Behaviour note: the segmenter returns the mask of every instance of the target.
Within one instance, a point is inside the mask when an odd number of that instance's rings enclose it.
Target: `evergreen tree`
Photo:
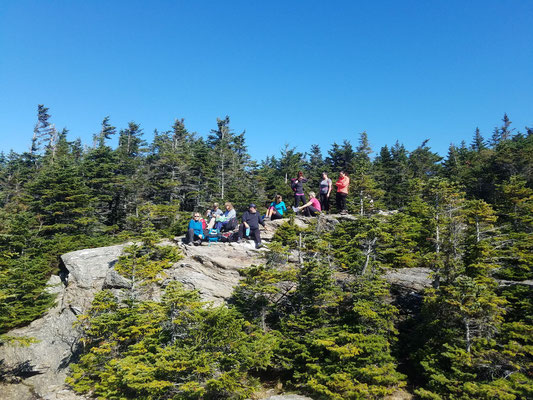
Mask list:
[[[78,168],[74,163],[70,154],[61,154],[55,163],[44,166],[37,174],[35,178],[28,186],[28,192],[31,197],[30,207],[37,217],[44,231],[48,234],[72,232],[89,232],[93,227],[95,221],[90,193]],[[60,146],[67,145],[59,143]]]
[[[470,148],[474,151],[478,153],[487,148],[483,137],[480,132],[479,128],[476,128],[474,136]]]
[[[421,145],[410,154],[409,159],[409,166],[412,176],[416,178],[427,179],[436,175],[439,170],[438,162],[440,162],[442,158],[437,153],[431,152],[430,147],[426,145],[429,139],[426,139]]]

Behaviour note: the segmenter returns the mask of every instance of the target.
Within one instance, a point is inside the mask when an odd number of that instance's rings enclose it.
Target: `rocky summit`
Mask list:
[[[6,371],[7,383],[1,386],[0,399],[27,400],[35,399],[58,400],[85,399],[69,389],[64,383],[71,362],[75,362],[78,354],[80,334],[75,326],[76,316],[87,311],[96,293],[104,288],[119,292],[130,287],[130,282],[118,274],[114,267],[126,244],[76,251],[62,255],[62,273],[51,277],[48,283],[48,290],[57,295],[55,306],[28,326],[10,331],[7,336],[31,338],[36,342],[26,347],[10,343],[0,347],[1,367]],[[239,270],[263,262],[266,248],[256,250],[252,240],[241,243],[204,243],[200,246],[185,246],[181,236],[168,243],[179,247],[185,257],[164,272],[160,284],[151,291],[152,300],[158,300],[165,286],[172,280],[182,282],[187,288],[197,290],[203,299],[219,304],[229,297],[240,278]],[[408,292],[419,291],[430,284],[427,270],[408,269],[387,274],[388,279]],[[266,244],[271,240],[276,230],[286,220],[266,221],[266,227],[260,232]],[[338,222],[339,217],[350,220],[351,216],[324,216],[318,221],[320,229],[332,229]],[[283,399],[307,399],[298,395],[275,395],[267,398],[272,400]],[[309,219],[296,218],[295,223],[303,229],[308,225]],[[297,256],[293,254],[288,260],[297,260]]]

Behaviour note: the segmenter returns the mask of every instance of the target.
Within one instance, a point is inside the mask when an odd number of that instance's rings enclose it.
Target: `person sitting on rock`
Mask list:
[[[297,207],[298,211],[303,211],[304,215],[309,217],[313,216],[317,216],[320,214],[321,210],[321,206],[320,202],[316,199],[316,195],[315,192],[309,192],[310,201],[303,205],[299,207]]]
[[[238,239],[237,241],[238,243],[242,242],[242,238],[245,236],[252,236],[256,244],[256,248],[260,248],[262,246],[259,228],[260,223],[264,228],[265,224],[261,216],[257,211],[256,206],[253,202],[249,206],[249,210],[244,213],[242,217],[242,222],[239,227]]]
[[[216,217],[215,228],[220,232],[233,230],[237,225],[236,212],[231,202],[226,202],[225,205],[226,211],[220,216]]]
[[[282,200],[282,196],[278,194],[279,195],[276,195],[274,200],[270,205],[266,213],[265,218],[269,218],[272,220],[280,219],[283,218],[284,211],[288,210],[287,209],[285,204]]]
[[[202,216],[196,211],[193,215],[193,217],[189,223],[188,227],[187,238],[187,244],[190,245],[194,244],[195,245],[200,245],[202,240],[206,239],[206,230],[204,230],[203,221],[199,218]]]
[[[223,214],[222,210],[219,208],[219,204],[215,202],[216,203],[213,203],[212,209],[206,211],[206,219],[207,217],[209,221],[207,229],[212,229],[215,224],[217,216],[218,217],[222,216]]]

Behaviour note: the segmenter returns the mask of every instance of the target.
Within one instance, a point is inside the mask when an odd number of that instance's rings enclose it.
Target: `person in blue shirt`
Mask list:
[[[280,219],[283,218],[284,211],[288,210],[287,209],[285,204],[282,200],[282,196],[280,195],[276,195],[274,200],[270,205],[266,213],[265,218],[269,218],[272,220]]]
[[[187,245],[197,245],[201,244],[201,241],[206,238],[206,233],[204,229],[203,221],[199,218],[201,217],[199,213],[195,212],[193,215],[193,219],[189,222],[188,228],[187,239],[188,237]]]

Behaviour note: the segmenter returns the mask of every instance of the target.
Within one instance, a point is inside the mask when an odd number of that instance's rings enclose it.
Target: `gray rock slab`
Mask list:
[[[9,336],[28,337],[34,338],[38,342],[26,347],[7,345],[0,347],[0,358],[7,368],[14,368],[25,363],[32,374],[21,383],[4,385],[1,389],[0,399],[28,400],[38,398],[59,400],[82,399],[63,385],[68,371],[68,365],[79,340],[79,333],[73,326],[77,314],[85,312],[90,305],[96,292],[101,290],[105,277],[116,261],[124,246],[113,246],[109,247],[78,251],[66,254],[61,258],[69,273],[67,286],[65,287],[58,276],[50,277],[48,291],[57,294],[55,306],[42,317],[34,321],[28,326],[8,332]]]
[[[403,268],[399,269],[393,269],[387,270],[383,276],[391,285],[410,291],[421,293],[432,285],[431,270],[427,268]]]

